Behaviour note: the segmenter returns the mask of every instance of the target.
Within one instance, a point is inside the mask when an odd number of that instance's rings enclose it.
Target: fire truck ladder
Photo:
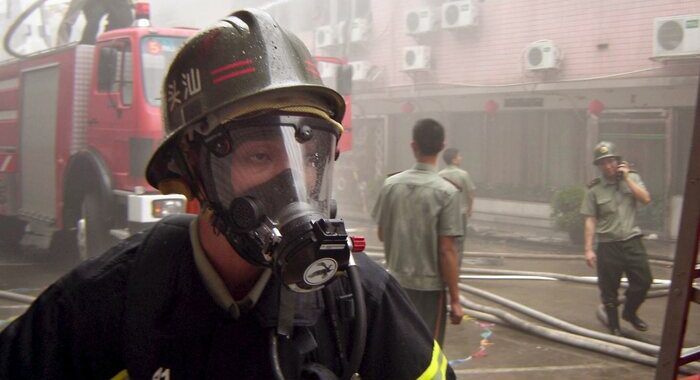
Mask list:
[[[685,189],[683,207],[671,280],[671,284],[666,311],[659,356],[654,380],[671,380],[676,379],[679,367],[694,361],[700,360],[700,349],[682,353],[687,321],[691,302],[700,303],[700,265],[698,265],[698,251],[700,239],[700,85],[696,102],[695,121]]]

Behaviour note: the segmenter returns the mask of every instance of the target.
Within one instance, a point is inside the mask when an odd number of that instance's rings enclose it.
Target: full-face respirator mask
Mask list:
[[[333,278],[336,272],[347,268],[350,252],[343,220],[331,218],[331,187],[336,141],[339,132],[331,122],[315,116],[268,113],[260,116],[230,121],[213,128],[195,126],[183,134],[183,150],[192,175],[204,194],[206,205],[213,210],[214,225],[243,258],[256,265],[272,267],[281,282],[295,292],[306,292],[320,289]]]

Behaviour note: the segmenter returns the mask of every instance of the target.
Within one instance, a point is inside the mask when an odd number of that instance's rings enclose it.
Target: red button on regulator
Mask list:
[[[366,246],[366,242],[364,237],[362,236],[350,236],[350,240],[352,248],[352,252],[362,252],[365,250]]]

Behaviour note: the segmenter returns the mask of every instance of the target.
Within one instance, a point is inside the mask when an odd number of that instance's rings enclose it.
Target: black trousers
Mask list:
[[[100,22],[104,15],[107,14],[107,24],[105,27],[105,31],[128,27],[132,24],[133,18],[130,1],[126,0],[88,0],[84,6],[83,11],[86,21],[86,23],[81,40],[82,44],[94,44],[99,31]]]
[[[457,253],[458,272],[460,270],[463,258],[463,254],[465,245],[465,241],[467,236],[467,228],[468,218],[466,214],[462,214],[463,228],[463,236],[455,238],[455,242]]]
[[[630,285],[625,293],[626,298],[623,312],[634,314],[644,301],[652,282],[652,277],[645,248],[639,236],[625,241],[599,243],[597,253],[597,264],[598,284],[603,304],[612,305],[617,305],[617,300],[622,274],[625,273]]]
[[[445,332],[445,328],[447,320],[446,305],[446,290],[432,291],[426,291],[403,288],[431,333],[440,346],[443,346]]]

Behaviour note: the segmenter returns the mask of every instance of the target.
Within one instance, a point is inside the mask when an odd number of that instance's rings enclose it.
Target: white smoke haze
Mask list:
[[[699,2],[658,1],[653,5],[631,0],[621,1],[614,7],[602,0],[586,5],[576,2],[539,1],[463,1],[277,0],[273,1],[191,0],[150,0],[151,20],[154,26],[201,28],[212,24],[234,10],[252,6],[268,10],[285,27],[302,37],[314,55],[338,58],[351,62],[354,70],[352,109],[353,146],[339,162],[338,197],[350,196],[352,209],[366,215],[384,175],[409,168],[413,160],[408,144],[411,124],[420,117],[435,117],[445,124],[450,141],[464,152],[464,167],[470,171],[484,198],[539,202],[544,220],[549,197],[558,189],[587,182],[597,172],[589,163],[592,143],[604,138],[616,140],[644,174],[652,191],[664,198],[654,216],[656,232],[671,237],[677,225],[695,94],[697,57],[700,52],[700,36],[696,28],[686,29],[687,38],[678,45],[679,34],[670,29],[666,41],[657,21],[700,13]],[[48,0],[16,31],[11,45],[24,54],[54,47],[57,29],[70,0]],[[0,0],[0,30],[3,36],[19,13],[36,2],[31,0]],[[321,62],[318,69],[329,85],[335,83],[334,72]],[[84,21],[81,15],[72,30],[71,41],[79,40]],[[671,59],[657,57],[658,49],[675,44]],[[660,121],[640,134],[637,125]],[[616,30],[614,20],[625,20],[626,29]],[[661,158],[640,153],[654,150]],[[529,60],[541,57],[537,66]],[[10,58],[3,50],[0,59]],[[548,51],[545,56],[530,55]]]
[[[212,24],[234,10],[236,6],[235,1],[227,0],[209,0],[205,1],[189,0],[150,0],[151,8],[151,18],[154,25],[173,27],[185,27],[202,28]]]
[[[299,36],[317,58],[319,75],[327,86],[338,88],[338,65],[326,61],[340,60],[352,67],[348,119],[333,177],[333,195],[338,205],[338,216],[367,236],[375,251],[381,250],[370,214],[386,176],[411,168],[416,163],[411,148],[411,128],[418,119],[434,118],[446,127],[446,146],[459,149],[463,160],[460,168],[467,170],[476,186],[474,206],[465,247],[468,252],[472,236],[487,250],[504,242],[557,243],[534,246],[576,254],[581,262],[565,269],[577,275],[596,275],[583,264],[583,249],[574,235],[583,231],[579,197],[599,172],[593,164],[593,146],[602,139],[615,143],[620,154],[639,172],[651,194],[652,203],[639,209],[639,224],[645,236],[654,238],[658,246],[675,247],[678,237],[694,123],[700,61],[700,0],[174,0],[149,0],[152,27],[206,28],[238,9],[253,7],[268,10],[280,25]],[[41,158],[51,157],[51,138],[23,138],[14,123],[23,117],[21,103],[21,78],[8,76],[2,65],[13,59],[0,45],[0,239],[7,230],[27,237],[40,236],[45,244],[58,227],[50,217],[17,211],[28,190],[21,188],[21,171],[2,177],[12,155],[22,160],[23,142]],[[605,332],[593,315],[598,298],[596,288],[564,294],[564,286],[541,287],[551,293],[528,292],[528,286],[498,285],[499,294],[529,298],[530,305],[566,313],[575,322]],[[71,0],[46,0],[16,31],[10,44],[18,53],[27,54],[55,48],[57,31]],[[37,0],[0,0],[0,36],[4,38],[14,20]],[[108,87],[97,110],[117,124],[129,119],[130,107],[116,107],[117,92]],[[151,91],[157,99],[167,64],[165,58],[153,53]],[[555,196],[569,193],[566,215],[571,231],[557,225],[552,213]],[[658,300],[645,304],[644,316],[656,315],[651,340],[658,340],[665,306]],[[549,262],[521,258],[507,263],[514,269],[564,268]],[[115,139],[121,150],[141,147],[146,161],[159,137],[137,138],[133,147]],[[49,205],[59,191],[48,184],[31,188]],[[81,14],[72,28],[70,43],[79,41],[86,21]],[[490,366],[517,364],[519,353],[512,357],[492,355]],[[696,325],[687,336],[691,345],[700,345],[700,326]],[[145,191],[142,185],[110,190],[117,194]],[[54,117],[55,109],[37,107],[34,116]],[[142,69],[123,58],[124,75]],[[45,173],[55,176],[58,165],[48,158]],[[669,278],[669,266],[654,269],[656,277]],[[21,73],[56,67],[43,62]],[[55,215],[59,207],[34,206]],[[555,362],[544,349],[542,363]],[[671,258],[676,249],[655,252]],[[22,228],[2,228],[19,220]],[[138,134],[120,124],[120,132]],[[471,361],[462,365],[479,367],[482,363]],[[65,88],[50,88],[63,97]],[[647,378],[630,371],[628,378]],[[0,271],[4,251],[0,240]],[[33,125],[49,125],[40,118]],[[446,167],[440,156],[437,169]],[[152,103],[152,114],[158,114],[157,105]],[[172,44],[170,53],[174,54],[179,44]],[[11,216],[2,212],[14,206]],[[520,338],[500,341],[511,344]]]
[[[154,25],[166,27],[175,27],[202,28],[215,22],[236,8],[231,0],[208,0],[202,7],[202,1],[188,0],[177,1],[167,0],[151,0],[150,4],[151,10],[151,20]],[[33,12],[22,24],[13,37],[13,45],[22,55],[46,49],[55,46],[58,27],[71,0],[46,0],[40,8]],[[3,38],[10,25],[20,13],[34,4],[37,0],[0,0],[0,31]],[[70,41],[79,41],[85,22],[82,13],[74,24]],[[2,48],[0,52],[0,60],[10,57]],[[107,20],[102,19],[103,28]]]

